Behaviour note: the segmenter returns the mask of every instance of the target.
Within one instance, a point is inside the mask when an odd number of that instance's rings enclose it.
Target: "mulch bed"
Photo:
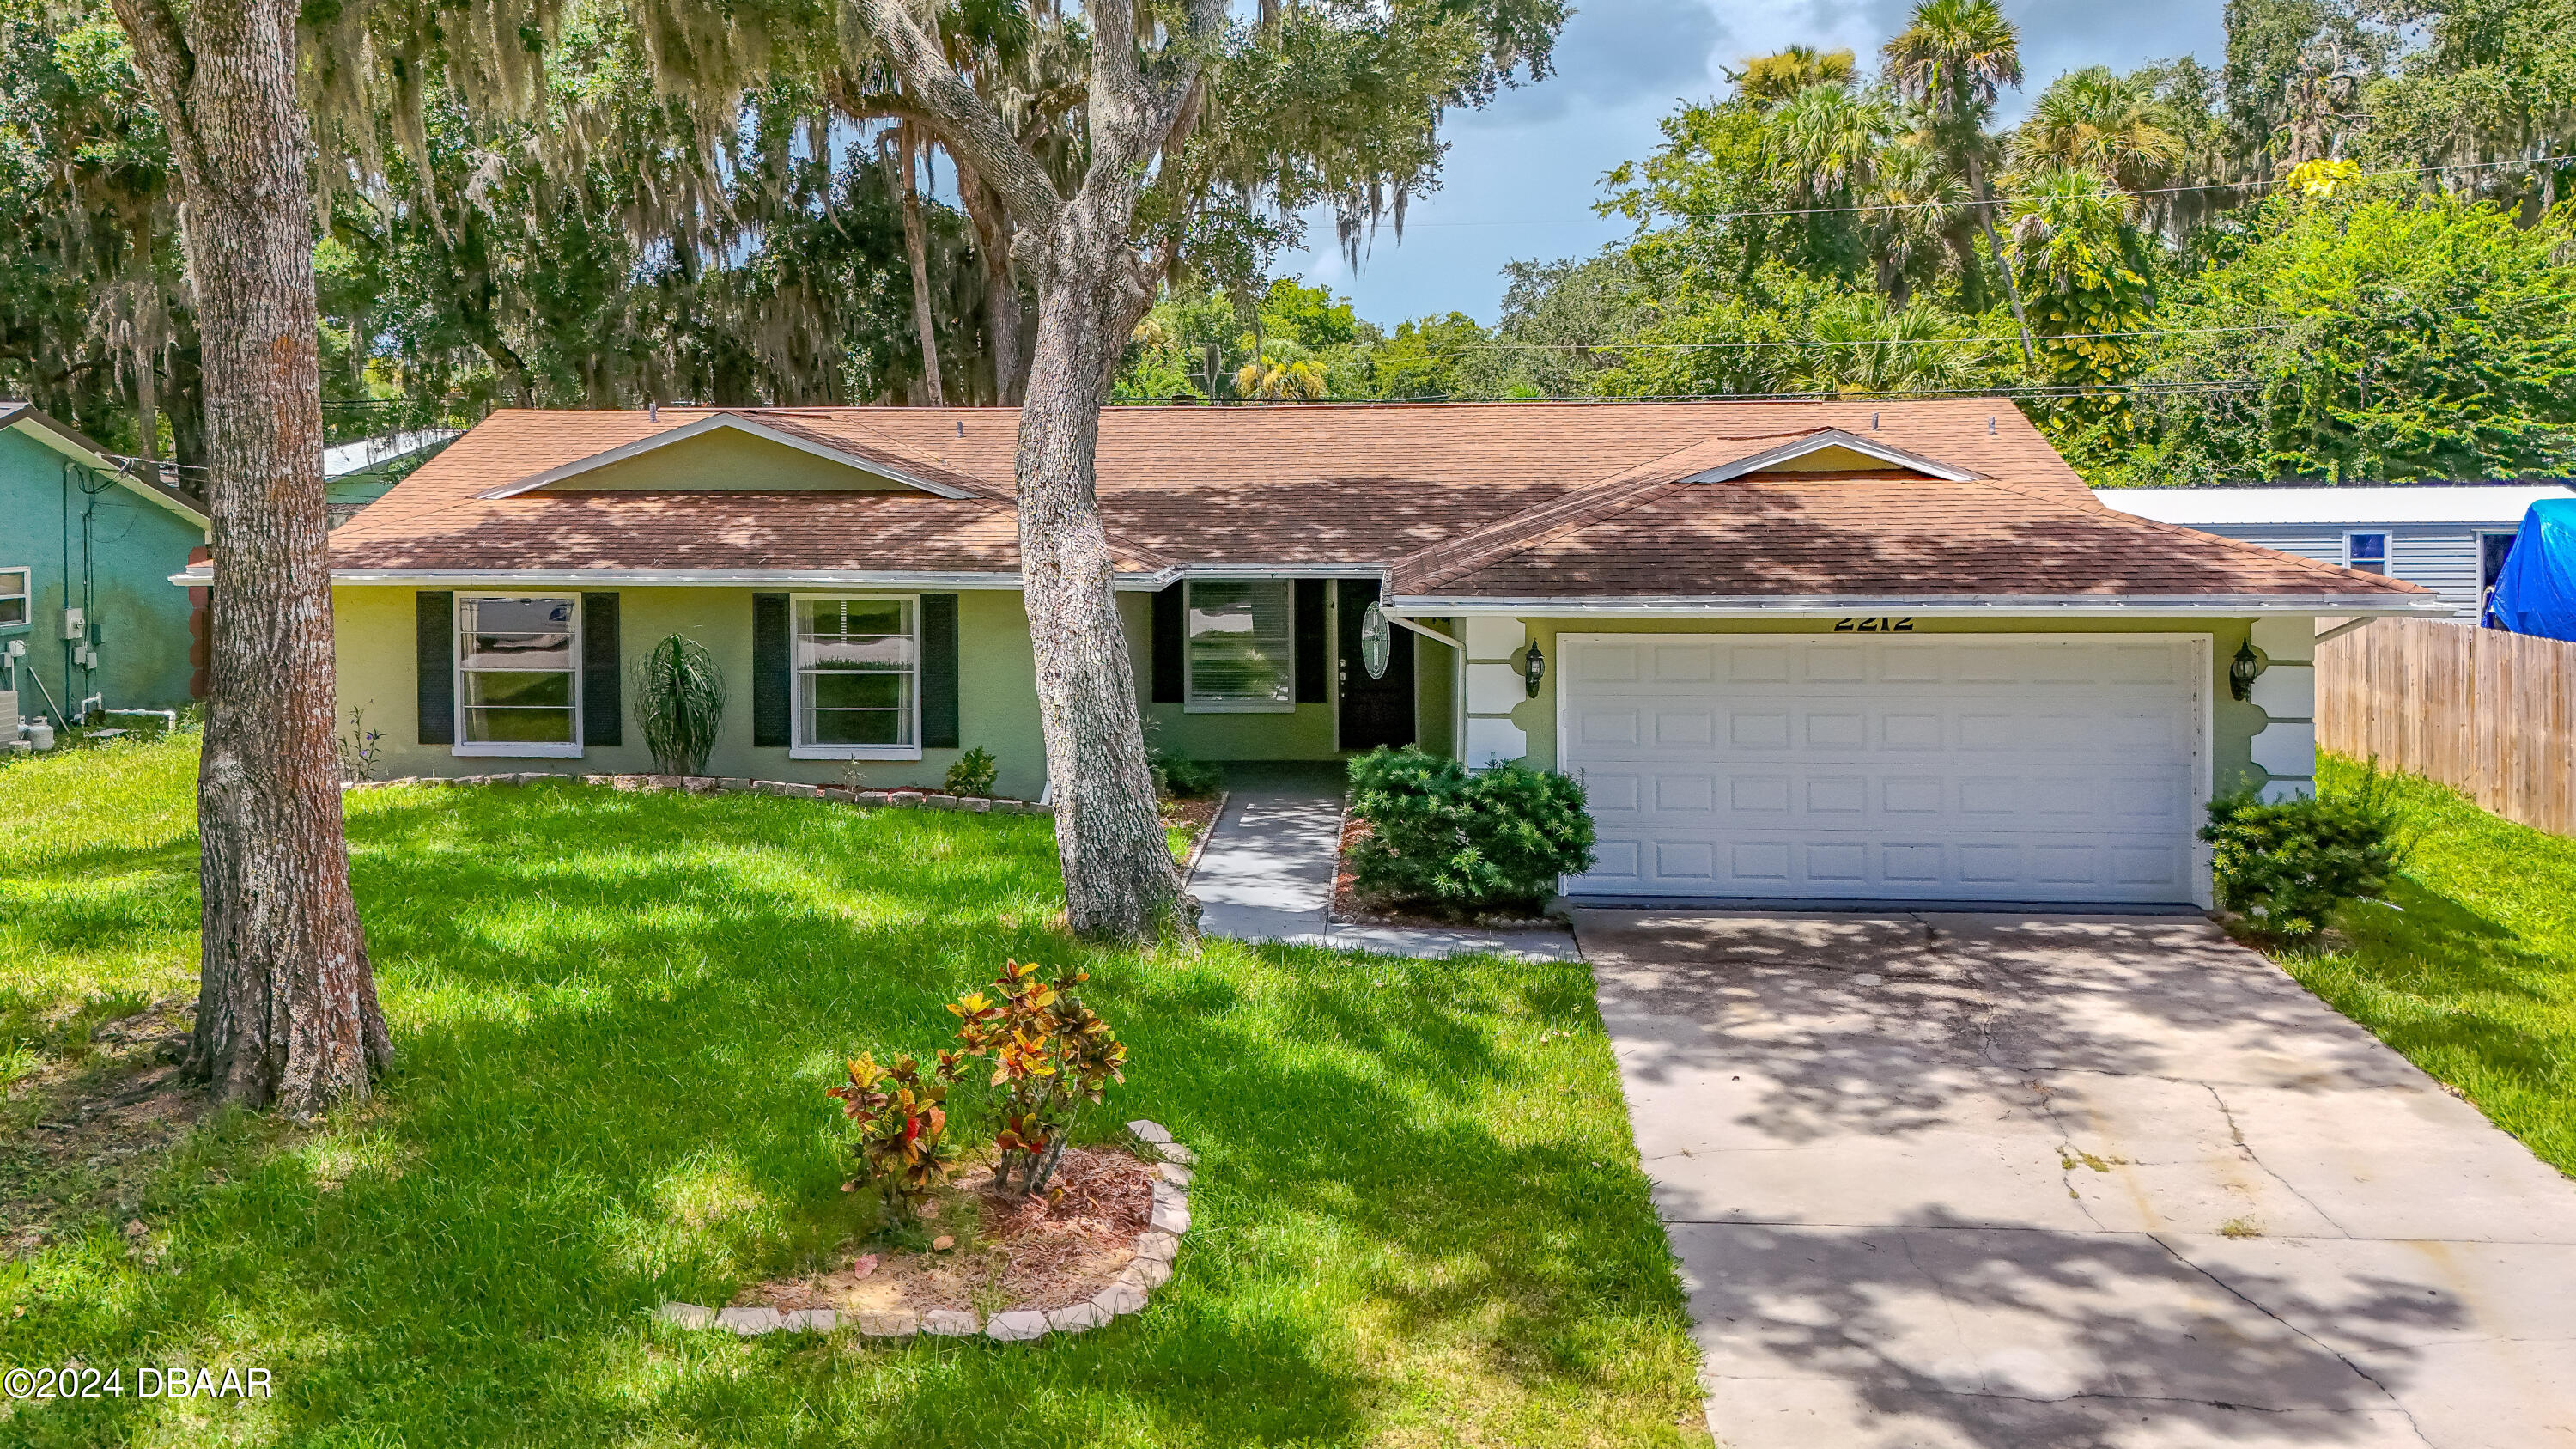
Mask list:
[[[101,1023],[90,1032],[88,1053],[77,1061],[49,1060],[0,1093],[0,1256],[19,1256],[43,1245],[56,1225],[99,1210],[127,1211],[138,1197],[164,1152],[204,1115],[210,1097],[205,1087],[181,1081],[177,1061],[186,1044],[190,1004],[171,997],[126,1018]]]
[[[977,1228],[946,1252],[860,1253],[851,1245],[825,1273],[761,1283],[739,1293],[730,1306],[857,1311],[956,1309],[986,1313],[1067,1307],[1084,1301],[1119,1278],[1135,1256],[1135,1238],[1150,1225],[1156,1167],[1122,1152],[1103,1148],[1068,1149],[1044,1198],[997,1190],[990,1167],[971,1168],[955,1187],[976,1212]]]
[[[1180,827],[1188,830],[1193,851],[1204,841],[1223,804],[1222,794],[1195,798],[1167,798],[1160,802],[1161,820],[1167,828]]]

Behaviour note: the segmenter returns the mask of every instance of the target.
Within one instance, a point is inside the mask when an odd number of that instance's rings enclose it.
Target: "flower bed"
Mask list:
[[[758,793],[785,797],[819,799],[880,808],[922,808],[984,813],[1053,815],[1053,805],[1017,799],[958,795],[913,789],[865,790],[750,778],[667,775],[567,775],[547,771],[450,777],[428,776],[344,783],[343,790],[356,791],[410,785],[525,785],[553,782],[574,783],[632,791],[680,791],[693,794]]]
[[[1152,1121],[1134,1121],[1127,1128],[1161,1160],[1152,1163],[1099,1147],[1068,1153],[1059,1175],[1064,1195],[1053,1202],[996,1190],[988,1176],[962,1184],[986,1227],[980,1250],[857,1256],[822,1274],[755,1285],[722,1310],[686,1303],[665,1303],[656,1317],[686,1329],[721,1329],[748,1336],[779,1332],[855,1332],[867,1337],[904,1338],[920,1334],[1018,1341],[1087,1330],[1142,1308],[1153,1290],[1171,1278],[1181,1238],[1191,1225],[1188,1197],[1195,1155]],[[996,1292],[1004,1306],[986,1315],[973,1302]]]

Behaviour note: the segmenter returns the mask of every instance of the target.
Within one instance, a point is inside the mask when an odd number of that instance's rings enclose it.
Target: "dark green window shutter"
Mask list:
[[[416,631],[418,742],[424,744],[453,744],[455,740],[454,661],[454,593],[422,591],[416,594]]]
[[[593,592],[581,595],[581,621],[583,637],[582,696],[583,744],[610,746],[622,744],[622,704],[620,680],[619,593]]]
[[[1151,703],[1177,704],[1185,702],[1186,630],[1184,595],[1186,584],[1177,582],[1154,594],[1152,617]]]
[[[920,597],[921,669],[920,676],[923,745],[927,748],[955,748],[960,745],[958,596],[954,594],[927,594]]]
[[[785,747],[791,744],[792,693],[789,596],[782,593],[757,593],[753,594],[753,745],[763,747]]]
[[[1299,579],[1294,586],[1295,702],[1300,703],[1324,703],[1329,701],[1330,654],[1327,625],[1328,581],[1321,579]]]

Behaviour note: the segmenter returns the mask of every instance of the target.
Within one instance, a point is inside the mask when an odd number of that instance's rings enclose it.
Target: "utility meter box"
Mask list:
[[[63,627],[62,638],[67,641],[86,642],[86,629],[85,610],[77,607],[66,607],[63,612]]]

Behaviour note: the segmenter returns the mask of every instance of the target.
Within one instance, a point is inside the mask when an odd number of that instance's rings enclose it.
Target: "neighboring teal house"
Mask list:
[[[192,698],[192,615],[203,606],[204,591],[171,584],[208,541],[206,514],[180,491],[127,475],[91,441],[28,404],[0,400],[0,651],[12,668],[0,672],[0,692],[15,688],[20,716],[62,722],[92,709],[173,709]]]

